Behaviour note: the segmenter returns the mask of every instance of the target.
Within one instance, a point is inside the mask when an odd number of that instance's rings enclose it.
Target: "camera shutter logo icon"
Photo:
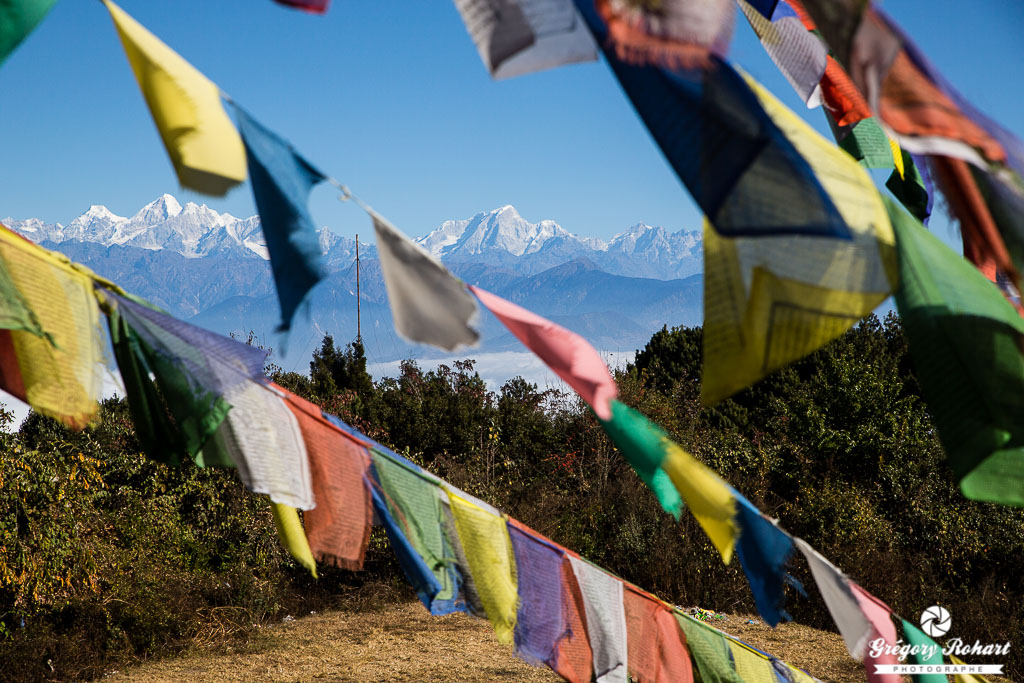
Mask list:
[[[951,629],[951,615],[945,608],[936,605],[926,609],[921,615],[920,622],[922,629],[928,636],[935,637],[940,637],[945,635]]]

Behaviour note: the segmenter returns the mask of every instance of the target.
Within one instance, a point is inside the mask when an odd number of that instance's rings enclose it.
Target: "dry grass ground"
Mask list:
[[[309,615],[265,627],[247,639],[234,638],[219,644],[195,648],[177,657],[143,663],[105,677],[111,681],[553,681],[559,679],[547,669],[531,667],[515,657],[511,647],[498,644],[487,621],[460,614],[433,618],[417,601],[372,606],[353,611],[331,611]],[[733,615],[727,620],[714,622],[717,627],[810,672],[822,680],[838,683],[862,683],[865,679],[862,666],[850,659],[838,635],[791,623],[772,629],[760,622],[747,624],[749,617]]]

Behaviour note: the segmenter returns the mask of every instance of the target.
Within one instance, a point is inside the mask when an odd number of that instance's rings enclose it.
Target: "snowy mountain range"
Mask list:
[[[446,221],[416,241],[462,277],[580,332],[602,349],[639,348],[661,325],[696,324],[700,321],[702,249],[699,231],[671,231],[638,223],[607,241],[573,234],[554,221],[529,222],[509,205],[465,219]],[[37,243],[56,249],[180,317],[223,333],[253,331],[268,338],[279,320],[267,252],[258,215],[243,219],[190,202],[183,205],[166,193],[127,218],[116,214],[97,204],[65,225],[35,218],[0,221]],[[318,233],[329,276],[311,293],[307,316],[300,312],[291,335],[302,343],[327,331],[344,341],[355,337],[355,242],[323,226]],[[377,361],[430,353],[402,342],[394,332],[373,244],[360,243],[363,324],[368,353],[375,351],[367,330],[378,335]],[[483,316],[484,349],[514,348],[518,343],[488,316]],[[300,368],[306,358],[288,364]]]

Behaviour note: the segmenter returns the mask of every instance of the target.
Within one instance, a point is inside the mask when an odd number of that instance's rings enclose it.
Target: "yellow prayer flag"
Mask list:
[[[784,662],[790,673],[790,677],[793,683],[815,683],[815,679],[802,670],[789,664]]]
[[[988,683],[988,679],[983,676],[976,674],[968,674],[954,674],[954,679],[955,683]],[[965,662],[953,655],[949,655],[952,664],[963,666],[966,666]]]
[[[764,109],[810,166],[851,231],[851,239],[805,235],[725,238],[705,224],[705,298],[703,402],[709,406],[747,387],[772,372],[810,353],[841,334],[881,303],[896,286],[898,277],[894,235],[885,207],[867,172],[845,152],[831,144],[755,82],[747,79]]]
[[[728,638],[726,640],[731,650],[735,669],[740,678],[746,683],[777,683],[772,665],[766,658],[740,643]]]
[[[905,168],[903,160],[903,156],[901,148],[898,142],[890,135],[886,133],[892,154],[894,166],[900,177],[901,178],[905,178]]]
[[[499,642],[509,644],[513,642],[518,606],[518,589],[515,559],[505,519],[462,498],[451,491],[446,490],[457,533],[468,563],[471,576],[487,616],[494,628]]]
[[[272,502],[272,512],[279,539],[292,556],[304,567],[310,571],[313,577],[317,579],[316,565],[305,533],[296,508],[280,503]]]
[[[661,467],[668,475],[694,516],[702,526],[726,563],[730,563],[739,531],[734,519],[736,515],[736,501],[728,485],[713,471],[669,439],[665,439],[663,443],[665,454]]]
[[[4,381],[9,391],[23,399],[38,412],[58,420],[73,428],[81,429],[92,420],[98,410],[98,401],[102,388],[101,362],[103,354],[100,330],[100,316],[91,278],[85,273],[73,268],[66,259],[33,244],[5,228],[0,227],[0,263],[36,317],[41,328],[49,337],[41,337],[27,331],[11,330],[8,345],[5,339],[0,352],[4,357]],[[5,362],[12,354],[14,363]]]
[[[211,195],[222,196],[232,187],[246,179],[246,158],[243,144],[236,130],[222,107],[219,88],[180,56],[110,0],[103,0],[112,17],[129,61],[182,186]]]

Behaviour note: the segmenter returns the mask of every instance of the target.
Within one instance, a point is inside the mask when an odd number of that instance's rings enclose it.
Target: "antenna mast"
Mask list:
[[[360,269],[359,244],[358,233],[355,237],[356,255],[357,301],[357,341],[361,344],[361,323],[360,292]]]

